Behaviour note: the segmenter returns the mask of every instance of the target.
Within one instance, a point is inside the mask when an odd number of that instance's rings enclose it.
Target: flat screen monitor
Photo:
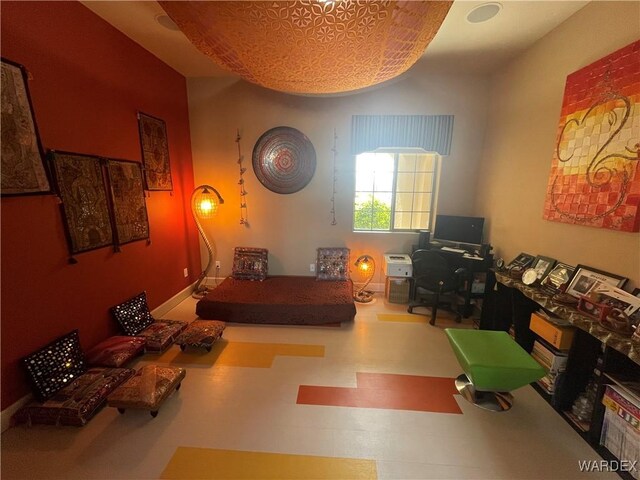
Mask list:
[[[472,217],[441,215],[437,215],[435,228],[433,236],[435,240],[440,240],[461,243],[480,245],[482,244],[484,220],[482,217]]]

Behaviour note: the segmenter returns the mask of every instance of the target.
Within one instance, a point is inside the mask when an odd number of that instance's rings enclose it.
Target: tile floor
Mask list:
[[[619,478],[613,474],[579,473],[578,461],[600,458],[530,386],[515,391],[515,404],[511,411],[499,414],[483,411],[465,402],[458,394],[454,397],[462,413],[437,413],[425,411],[297,404],[300,385],[356,388],[356,373],[370,373],[454,378],[461,372],[442,329],[451,326],[471,327],[468,319],[458,326],[444,311],[435,328],[424,321],[402,322],[405,307],[377,298],[374,304],[359,305],[355,322],[338,328],[318,327],[260,326],[229,324],[223,336],[230,348],[227,353],[186,352],[181,355],[177,346],[162,356],[145,355],[135,366],[156,362],[184,366],[188,372],[181,389],[166,401],[155,420],[147,412],[129,411],[120,416],[114,408],[105,408],[84,428],[39,426],[11,428],[2,435],[1,479],[85,479],[232,478],[319,478],[440,479],[521,479]],[[173,319],[194,320],[195,300],[187,299],[164,317]],[[240,471],[232,465],[222,465],[226,459],[252,458],[251,462],[271,461]],[[293,473],[273,473],[272,466],[286,463],[296,466]],[[203,468],[201,458],[209,458],[211,468]],[[207,355],[217,355],[221,362],[209,361]],[[277,347],[249,345],[265,343],[281,345]],[[389,317],[378,319],[378,313],[395,316]]]

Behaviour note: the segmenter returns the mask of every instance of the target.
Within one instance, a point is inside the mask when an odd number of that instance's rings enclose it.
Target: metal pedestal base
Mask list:
[[[513,403],[513,396],[507,392],[499,392],[477,391],[473,385],[465,374],[461,374],[455,381],[455,385],[458,391],[466,400],[475,405],[486,410],[497,412],[506,411],[510,409]]]

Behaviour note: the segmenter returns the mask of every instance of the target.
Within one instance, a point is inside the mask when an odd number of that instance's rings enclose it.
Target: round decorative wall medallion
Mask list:
[[[271,129],[264,133],[257,141],[253,151],[253,169],[260,182],[271,191],[282,194],[294,193],[305,187],[310,181],[315,173],[316,163],[316,156],[314,148],[309,139],[300,131],[291,127],[282,126]]]

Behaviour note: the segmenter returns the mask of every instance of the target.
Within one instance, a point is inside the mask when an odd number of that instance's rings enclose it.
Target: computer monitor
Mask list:
[[[482,245],[483,233],[484,217],[471,217],[444,215],[437,215],[436,220],[435,229],[432,236],[436,240],[477,245]]]

